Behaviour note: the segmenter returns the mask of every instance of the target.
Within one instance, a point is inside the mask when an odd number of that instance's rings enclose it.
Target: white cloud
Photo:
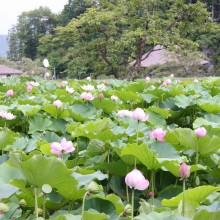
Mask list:
[[[16,25],[17,21],[17,17],[23,12],[26,11],[30,11],[38,8],[41,6],[50,8],[52,12],[57,13],[61,12],[64,6],[64,5],[68,3],[68,0],[7,0],[3,2],[1,2],[0,13],[0,34],[7,34],[9,29],[14,25]]]

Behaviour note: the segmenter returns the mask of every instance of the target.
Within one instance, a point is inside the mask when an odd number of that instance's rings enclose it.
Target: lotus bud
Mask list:
[[[61,108],[63,104],[60,100],[55,100],[53,103],[53,105],[57,108]]]
[[[7,91],[6,95],[9,97],[13,96],[14,94],[13,90],[11,89]]]
[[[88,185],[87,190],[88,192],[92,194],[98,194],[100,192],[99,187],[99,185],[95,182],[93,181]]]
[[[27,202],[23,199],[21,199],[19,203],[19,204],[21,208],[25,208],[27,206]]]
[[[197,128],[195,131],[195,133],[197,137],[201,137],[205,136],[207,132],[205,128],[203,127],[199,127],[201,128]]]
[[[4,203],[0,203],[0,214],[1,214],[5,213],[9,211],[9,206],[8,205]]]
[[[184,162],[182,163],[181,164],[179,170],[179,175],[181,178],[181,180],[186,179],[190,176],[190,170],[186,163]]]
[[[101,94],[100,92],[99,97],[100,100],[104,98],[104,94],[102,92]]]

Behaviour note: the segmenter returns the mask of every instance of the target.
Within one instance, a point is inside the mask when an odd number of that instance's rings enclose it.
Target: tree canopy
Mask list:
[[[34,59],[37,57],[47,57],[52,65],[57,67],[59,73],[66,73],[74,77],[83,77],[90,74],[95,76],[106,75],[111,75],[117,78],[126,76],[129,64],[132,60],[136,60],[133,71],[138,77],[143,54],[153,49],[155,45],[159,44],[172,50],[179,50],[178,52],[198,49],[201,44],[202,40],[201,35],[205,36],[211,33],[216,33],[216,28],[219,29],[219,25],[214,24],[213,21],[218,19],[218,13],[215,12],[218,5],[213,1],[203,1],[167,0],[163,1],[141,0],[113,0],[87,1],[69,0],[68,4],[65,5],[63,10],[59,15],[55,15],[46,9],[40,8],[37,10],[23,13],[19,18],[18,23],[11,31],[10,38],[10,57],[16,58],[25,56]],[[207,48],[214,47],[208,43]],[[211,13],[206,9],[210,9],[211,4]]]

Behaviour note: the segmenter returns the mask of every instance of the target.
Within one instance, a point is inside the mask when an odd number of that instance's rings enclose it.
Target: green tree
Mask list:
[[[45,7],[41,7],[30,12],[24,12],[18,17],[18,21],[16,25],[9,32],[9,56],[14,59],[16,59],[19,57],[27,57],[33,59],[37,58],[37,49],[40,38],[45,35],[53,33],[54,29],[57,25],[57,15],[53,14],[49,8]],[[15,44],[19,48],[15,51]]]
[[[195,49],[199,45],[191,40],[193,33],[198,33],[206,29],[210,24],[209,14],[204,5],[199,1],[189,5],[189,1],[179,0],[175,1],[171,0],[162,1],[144,0],[126,0],[110,1],[102,0],[97,3],[97,5],[88,9],[76,19],[72,19],[67,26],[57,28],[54,38],[59,45],[66,50],[66,55],[63,59],[68,67],[66,72],[72,72],[74,76],[77,76],[79,70],[85,74],[93,72],[97,75],[105,74],[106,75],[114,75],[117,79],[123,71],[124,73],[129,62],[135,59],[135,71],[139,73],[143,53],[154,48],[154,46],[160,44],[166,47],[171,47],[178,44],[179,50],[190,49]],[[40,45],[46,48],[46,45]]]
[[[63,6],[65,7],[64,8],[61,12],[59,16],[59,25],[61,26],[65,26],[74,18],[78,17],[79,15],[84,13],[87,9],[87,8],[91,7],[92,3],[87,2],[89,1],[83,0],[69,0],[67,4]]]

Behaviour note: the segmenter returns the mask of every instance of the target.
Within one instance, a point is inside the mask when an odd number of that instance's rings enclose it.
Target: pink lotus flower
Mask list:
[[[80,96],[80,98],[84,99],[85,100],[93,100],[94,98],[92,94],[92,93],[83,92]]]
[[[157,140],[161,142],[165,142],[164,141],[163,137],[164,138],[166,134],[166,130],[165,132],[162,128],[157,128],[153,131],[149,131],[148,133],[150,137]]]
[[[87,85],[85,85],[81,86],[82,89],[87,91],[91,91],[95,89],[93,85],[89,84]]]
[[[60,85],[60,86],[64,88],[65,87],[69,84],[68,83],[67,81],[62,81]]]
[[[55,142],[51,143],[50,148],[51,146],[51,148],[50,152],[56,154],[60,157],[63,155],[61,154],[66,154],[74,151],[76,149],[73,147],[73,143],[71,141],[67,141],[66,138],[62,138],[61,143]]]
[[[12,120],[16,118],[16,116],[11,113],[4,112],[0,112],[0,117],[1,117],[7,120]]]
[[[103,84],[99,84],[98,83],[97,88],[101,90],[105,90],[106,88],[105,84],[101,83]]]
[[[146,83],[150,82],[151,78],[150,80],[150,77],[146,77],[145,79]]]
[[[119,117],[123,117],[126,116],[131,117],[132,116],[132,112],[128,110],[119,110],[117,114]]]
[[[111,100],[116,101],[118,100],[118,97],[113,95],[110,97]]]
[[[75,90],[73,88],[66,86],[66,91],[71,94],[75,92]]]
[[[89,81],[91,81],[91,77],[89,75],[86,79]]]
[[[207,133],[206,129],[203,127],[199,127],[201,128],[197,128],[195,131],[196,136],[198,137],[202,137],[206,135]]]
[[[27,85],[27,90],[28,92],[32,92],[32,85],[30,84]]]
[[[61,108],[63,104],[60,100],[57,100],[53,102],[53,105],[57,108]]]
[[[13,96],[14,94],[13,90],[11,89],[7,91],[6,95],[9,97]]]
[[[181,180],[186,179],[190,176],[190,170],[186,163],[184,162],[182,163],[181,164],[179,170],[179,175],[181,178]]]
[[[140,190],[144,190],[149,186],[149,182],[143,175],[139,170],[135,169],[134,170],[130,172],[126,175],[125,180],[126,185],[127,185],[131,188],[137,189]]]
[[[147,121],[149,119],[149,115],[146,115],[144,111],[142,111],[144,110],[140,108],[136,108],[132,113],[131,117],[134,119],[141,121]]]
[[[199,82],[198,79],[194,79],[194,83],[198,83]]]
[[[26,83],[28,86],[29,84],[36,87],[40,85],[38,82],[31,81]]]

